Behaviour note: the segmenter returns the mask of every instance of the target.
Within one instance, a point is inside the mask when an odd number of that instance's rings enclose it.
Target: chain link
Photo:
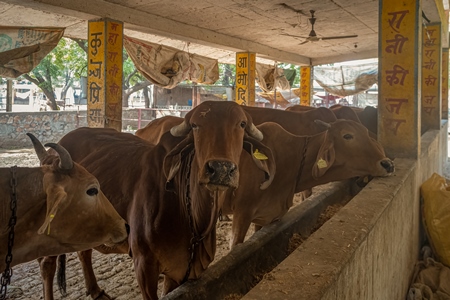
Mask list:
[[[306,137],[305,144],[303,150],[303,152],[301,164],[299,170],[298,175],[297,177],[299,181],[304,167],[304,166],[306,158],[306,153],[308,148],[307,147],[309,142],[310,136]]]
[[[13,270],[10,266],[13,259],[12,250],[14,243],[14,227],[16,224],[17,219],[16,215],[17,205],[17,196],[16,191],[17,183],[16,174],[17,166],[13,166],[11,169],[11,181],[10,179],[11,193],[10,197],[11,199],[10,206],[11,212],[11,216],[8,224],[10,229],[8,237],[8,251],[5,260],[6,265],[5,270],[2,274],[0,281],[0,300],[6,299],[7,287],[10,283],[10,280],[13,274]]]
[[[194,154],[193,150],[189,155],[187,164],[186,177],[186,208],[188,216],[189,222],[189,226],[191,231],[192,237],[190,241],[190,246],[188,250],[190,253],[189,261],[188,262],[188,266],[183,282],[185,282],[188,280],[191,270],[195,255],[195,249],[198,244],[202,241],[204,237],[197,235],[195,231],[193,217],[191,211],[190,183],[190,172],[192,160]]]

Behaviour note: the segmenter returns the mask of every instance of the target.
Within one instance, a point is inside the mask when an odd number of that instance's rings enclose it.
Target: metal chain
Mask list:
[[[310,137],[309,135],[306,139],[303,151],[302,159],[301,164],[299,170],[298,177],[297,175],[298,180],[302,179],[299,177],[301,177],[305,162],[306,158],[307,146],[309,142]]]
[[[195,151],[192,151],[189,155],[188,159],[186,175],[186,206],[189,222],[189,226],[191,231],[192,237],[190,241],[190,246],[188,250],[190,253],[190,255],[188,263],[188,267],[184,278],[182,282],[186,282],[188,280],[192,266],[192,263],[194,259],[196,246],[202,241],[204,237],[200,236],[195,233],[193,217],[192,218],[191,208],[190,185],[190,172],[193,155]]]
[[[11,201],[10,203],[11,215],[9,222],[9,227],[10,229],[8,239],[8,251],[5,260],[6,265],[5,270],[2,274],[0,282],[0,300],[6,299],[7,287],[10,283],[11,278],[13,273],[12,268],[10,267],[13,257],[12,253],[12,249],[14,244],[14,228],[17,219],[16,215],[17,205],[17,196],[16,191],[17,183],[16,174],[17,166],[13,166],[11,169],[11,178],[10,183],[11,189],[11,193],[10,197]]]

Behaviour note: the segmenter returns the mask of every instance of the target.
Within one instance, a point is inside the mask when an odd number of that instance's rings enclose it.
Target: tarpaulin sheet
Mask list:
[[[8,27],[0,26],[0,76],[8,78],[16,78],[23,74],[27,73],[33,70],[40,62],[58,43],[64,34],[64,28],[52,28],[30,27]]]
[[[126,36],[124,36],[124,46],[134,64],[144,77],[154,84],[167,89],[172,89],[185,80],[189,80],[196,83],[209,84],[215,83],[219,78],[219,69],[217,60],[182,51],[171,47],[155,44]]]
[[[341,97],[344,97],[361,93],[367,90],[377,83],[378,69],[378,64],[372,64],[355,65],[349,65],[334,67],[324,66],[314,67],[314,79],[324,90],[333,95]]]
[[[256,81],[260,88],[265,92],[270,92],[275,90],[273,89],[289,90],[291,86],[287,78],[286,77],[282,68],[275,68],[275,66],[266,64],[256,63]],[[292,75],[292,72],[287,72],[291,75]]]

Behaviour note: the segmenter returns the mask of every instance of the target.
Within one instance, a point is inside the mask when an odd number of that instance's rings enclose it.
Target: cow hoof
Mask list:
[[[113,298],[108,295],[104,290],[101,290],[101,291],[98,295],[94,297],[93,295],[92,298],[92,299],[97,300],[113,300]]]

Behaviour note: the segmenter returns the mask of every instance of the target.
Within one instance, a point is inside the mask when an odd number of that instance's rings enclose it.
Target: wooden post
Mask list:
[[[312,84],[312,74],[311,69],[313,69],[309,66],[302,66],[300,69],[300,104],[306,106],[311,106]]]
[[[422,44],[422,97],[421,101],[422,105],[421,114],[421,132],[423,133],[429,129],[440,129],[441,119],[441,111],[442,107],[441,100],[441,64],[442,55],[441,50],[441,23],[429,24],[423,27]]]
[[[256,53],[242,52],[240,53],[236,53],[236,102],[241,105],[251,106],[255,106],[255,89],[256,67]]]
[[[394,158],[398,157],[418,159],[420,152],[420,112],[419,105],[421,90],[421,58],[420,54],[422,31],[422,18],[421,1],[411,0],[398,1],[386,0],[380,0],[379,37],[379,71],[378,75],[379,89],[378,122],[378,139],[383,146],[388,157]]]
[[[123,22],[115,21],[108,19],[101,19],[89,21],[88,46],[88,89],[87,114],[89,127],[102,127],[113,128],[119,131],[122,131],[122,87],[123,57],[122,53],[123,45]]]

